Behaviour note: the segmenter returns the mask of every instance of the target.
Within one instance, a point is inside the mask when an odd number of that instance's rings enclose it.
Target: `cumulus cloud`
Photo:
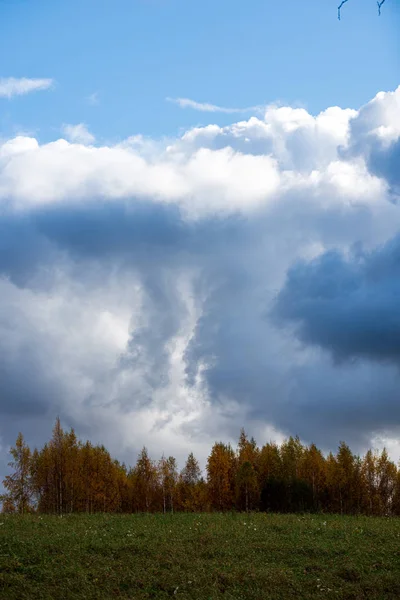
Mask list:
[[[384,178],[387,182],[393,199],[397,201],[400,195],[400,94],[398,88],[395,92],[379,93],[369,104],[365,106],[356,119],[352,120],[350,124],[350,134],[348,146],[342,149],[342,155],[349,157],[363,156],[370,172]]]
[[[10,77],[8,78],[0,78],[0,97],[10,98],[16,96],[24,95],[36,91],[50,89],[54,83],[52,79],[46,78],[39,79],[29,78],[18,78]]]
[[[0,435],[5,446],[21,428],[32,442],[41,443],[57,413],[80,434],[105,443],[116,454],[131,463],[141,445],[146,444],[154,454],[175,453],[181,462],[192,448],[203,462],[214,439],[235,440],[242,424],[261,442],[292,433],[331,449],[343,438],[360,450],[377,438],[395,439],[400,425],[397,392],[399,385],[396,312],[399,208],[393,200],[394,170],[380,169],[372,151],[381,145],[383,132],[391,131],[383,146],[395,162],[398,137],[394,106],[400,95],[400,90],[380,95],[358,111],[333,107],[316,116],[290,107],[267,107],[264,116],[222,127],[193,128],[177,139],[151,140],[133,137],[111,147],[62,139],[42,145],[35,138],[19,137],[0,143],[0,350],[3,358],[0,370]]]
[[[75,143],[86,145],[93,144],[95,140],[95,136],[89,132],[87,127],[84,123],[80,123],[75,125],[67,124],[63,125],[62,131],[66,137],[70,142]]]

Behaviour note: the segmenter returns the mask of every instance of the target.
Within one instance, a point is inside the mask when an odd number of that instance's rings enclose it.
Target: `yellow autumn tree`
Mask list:
[[[257,474],[258,458],[259,452],[256,443],[254,439],[249,440],[243,428],[240,433],[236,455],[235,493],[236,497],[236,507],[240,510],[244,510],[248,512],[257,508],[259,503],[259,487]]]
[[[234,507],[235,493],[236,458],[232,447],[221,442],[214,444],[207,461],[207,481],[210,504],[212,509],[221,511],[230,510]]]
[[[305,448],[299,466],[299,472],[300,478],[306,482],[310,486],[312,493],[312,508],[315,510],[319,510],[322,508],[323,494],[326,484],[326,461],[321,451],[317,448],[315,444],[312,444]]]
[[[162,504],[164,513],[169,512],[173,513],[175,508],[175,501],[178,479],[177,464],[175,458],[171,456],[167,458],[163,456],[160,461],[158,468],[160,476],[160,480],[162,491]]]

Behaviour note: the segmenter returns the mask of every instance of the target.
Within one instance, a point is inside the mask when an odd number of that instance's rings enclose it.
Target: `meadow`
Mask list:
[[[231,599],[255,600],[300,598],[387,599],[400,598],[400,519],[322,515],[284,515],[260,513],[236,513],[232,514],[79,515],[57,516],[19,515],[0,515],[0,598],[8,600],[85,599],[99,600],[111,598],[150,599],[178,598],[198,600]]]

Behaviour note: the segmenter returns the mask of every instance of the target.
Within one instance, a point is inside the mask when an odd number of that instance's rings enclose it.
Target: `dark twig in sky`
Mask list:
[[[380,2],[379,0],[377,1],[378,9],[379,17],[381,14],[381,8],[382,6],[385,2],[385,0],[381,0]]]
[[[341,17],[341,10],[342,6],[349,0],[342,0],[341,4],[338,7],[338,18],[340,21]]]
[[[341,20],[341,10],[342,6],[349,0],[342,0],[339,6],[338,7],[338,19]],[[386,0],[377,0],[378,10],[379,17],[381,14],[381,8],[383,4],[384,4]]]

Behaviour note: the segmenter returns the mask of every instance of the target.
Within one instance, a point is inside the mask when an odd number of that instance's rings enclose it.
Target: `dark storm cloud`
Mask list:
[[[62,397],[63,383],[53,376],[53,370],[49,366],[52,356],[51,348],[47,343],[46,338],[40,330],[35,332],[27,314],[23,311],[11,284],[4,280],[0,280],[0,292],[1,298],[0,313],[0,413],[3,419],[12,417],[16,419],[28,416],[43,416],[50,407],[60,406],[59,401]],[[29,302],[30,290],[27,298]]]
[[[15,215],[6,213],[1,215],[0,222],[0,274],[8,278],[18,286],[24,287],[32,277],[32,272],[36,270],[39,264],[43,270],[50,264],[54,264],[54,249],[49,241],[44,237],[39,235],[35,228],[30,215]]]
[[[377,144],[371,149],[371,153],[369,157],[368,164],[370,171],[375,174],[386,179],[391,189],[392,193],[400,198],[400,138],[388,145],[381,144]]]
[[[363,393],[363,403],[370,386],[363,373],[340,371],[319,357],[299,367],[292,363],[295,352],[291,341],[281,337],[265,315],[274,297],[282,268],[317,226],[319,236],[324,242],[353,237],[353,223],[361,222],[368,233],[370,216],[364,209],[357,215],[343,215],[340,208],[321,215],[306,202],[289,217],[282,206],[258,213],[255,218],[231,217],[185,221],[176,206],[134,202],[130,204],[93,202],[85,205],[52,206],[32,212],[30,219],[7,218],[8,252],[3,258],[2,270],[21,284],[30,285],[29,276],[46,268],[51,271],[67,264],[67,272],[89,289],[106,285],[108,274],[116,265],[125,272],[131,270],[139,279],[144,295],[143,317],[132,330],[129,343],[111,371],[95,371],[95,386],[84,402],[87,410],[94,410],[101,396],[121,374],[141,373],[134,387],[120,389],[112,399],[114,407],[125,411],[151,405],[155,391],[169,384],[170,342],[179,331],[187,310],[176,283],[184,269],[197,269],[193,291],[195,298],[205,298],[200,319],[185,354],[189,387],[194,385],[199,365],[207,364],[204,376],[210,400],[217,409],[229,398],[243,407],[249,419],[266,421],[287,433],[297,433],[305,439],[334,444],[348,431],[348,439],[361,444],[376,426],[380,430],[388,424],[385,415],[390,414],[392,424],[400,421],[391,409],[395,398],[396,379],[392,374],[385,395],[386,410],[382,410],[382,397],[372,396],[361,420],[356,418]],[[334,304],[327,314],[347,314],[336,297],[337,290],[358,298],[366,280],[391,279],[394,270],[385,256],[389,255],[396,266],[396,254],[387,247],[368,256],[359,252],[349,263],[338,253],[329,253],[310,265],[314,278],[293,290],[294,306],[300,311],[303,290],[315,289],[315,296],[326,295]],[[57,398],[57,412],[64,413],[71,396],[63,378],[51,387],[44,374],[54,372],[50,348],[43,353],[48,340],[33,333],[31,343],[41,357],[32,369],[26,369],[27,354],[21,353],[4,376],[5,399],[15,398],[15,410],[36,412],[49,410],[49,428],[54,417],[54,403]],[[336,356],[345,356],[336,322],[330,323],[314,305],[310,312],[315,321],[309,327],[313,334],[327,340],[332,330],[338,336]],[[354,323],[345,337],[351,352],[361,339],[370,339],[364,323]],[[293,294],[291,270],[287,282],[279,297],[279,302]],[[227,425],[230,434],[235,438],[240,424],[234,418]],[[25,272],[16,258],[26,255],[29,267]],[[363,315],[372,310],[371,298],[366,298]],[[293,280],[302,282],[306,262]],[[52,278],[38,280],[51,291]],[[98,264],[97,279],[93,277],[91,265]],[[295,223],[301,223],[301,231],[291,234]],[[343,400],[343,409],[338,415],[334,408]],[[387,276],[383,276],[382,263],[386,265]],[[279,222],[279,236],[274,235]]]
[[[238,288],[232,282],[219,290],[211,302],[224,305],[224,311],[208,306],[188,350],[188,364],[195,365],[197,361],[209,362],[207,372],[207,384],[215,405],[223,404],[225,398],[233,399],[244,409],[248,422],[268,422],[287,435],[298,435],[307,442],[316,442],[326,450],[335,448],[341,439],[350,440],[354,449],[361,449],[368,445],[371,436],[376,432],[394,431],[400,429],[400,404],[397,399],[400,382],[398,370],[390,365],[372,364],[367,360],[337,364],[319,351],[308,352],[293,345],[290,335],[282,335],[282,330],[277,331],[265,313],[265,306],[274,301],[255,283],[248,278],[246,284],[251,293],[245,293],[246,287]],[[232,419],[229,431],[233,438],[237,436],[238,422]],[[295,295],[294,302],[302,300]],[[263,295],[264,305],[259,301]]]
[[[297,336],[306,344],[315,344],[328,351],[338,360],[362,357],[380,361],[389,361],[398,364],[400,359],[400,235],[370,253],[354,250],[348,258],[338,251],[327,252],[313,261],[296,263],[289,271],[286,282],[277,299],[273,314],[280,324],[295,323]]]
[[[133,252],[132,259],[149,260],[149,256],[160,251],[166,252],[170,249],[183,246],[188,239],[188,231],[181,220],[178,207],[171,205],[163,205],[137,201],[128,206],[121,202],[115,203],[95,201],[90,204],[62,206],[37,211],[34,218],[34,225],[41,234],[59,246],[67,248],[72,255],[91,257],[119,256]]]
[[[0,411],[3,416],[12,416],[17,418],[21,415],[43,415],[46,411],[52,401],[56,387],[50,385],[44,380],[42,369],[38,371],[33,356],[28,356],[23,354],[18,358],[24,366],[22,375],[20,368],[13,364],[7,364],[3,356],[0,368]]]
[[[227,243],[239,242],[250,235],[245,218],[235,215],[224,217],[207,217],[199,221],[185,221],[177,205],[146,202],[137,199],[130,199],[129,203],[94,200],[90,203],[80,204],[57,205],[38,209],[22,216],[18,213],[3,214],[0,221],[0,271],[21,285],[38,266],[42,268],[60,261],[67,256],[75,260],[107,260],[123,262],[127,265],[151,268],[168,264],[192,263],[192,256],[220,255]]]

